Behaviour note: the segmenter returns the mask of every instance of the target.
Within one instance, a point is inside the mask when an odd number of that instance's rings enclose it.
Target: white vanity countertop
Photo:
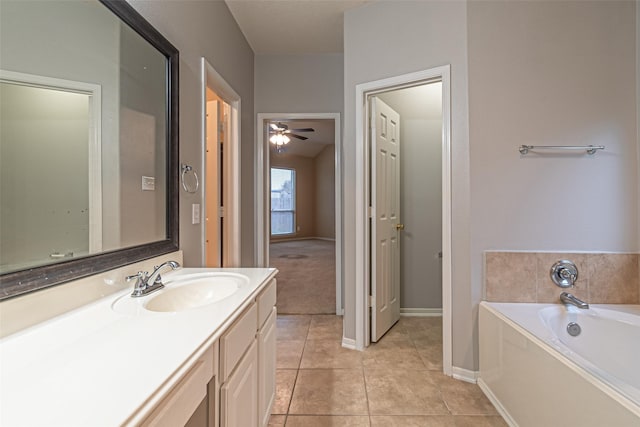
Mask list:
[[[112,303],[132,290],[121,292],[0,340],[0,425],[5,427],[22,426],[116,426],[140,421],[180,376],[182,370],[220,336],[222,332],[256,295],[261,285],[276,275],[277,270],[263,268],[211,269],[186,268],[162,275],[166,282],[186,274],[213,271],[242,273],[249,278],[249,283],[227,298],[208,305],[179,312],[165,313],[123,314],[112,310]]]

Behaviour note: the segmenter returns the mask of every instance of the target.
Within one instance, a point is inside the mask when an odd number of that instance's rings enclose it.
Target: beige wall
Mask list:
[[[296,199],[295,207],[296,211],[296,238],[312,237],[316,237],[316,182],[315,163],[314,158],[292,155],[288,155],[286,152],[281,154],[271,154],[270,161],[272,167],[279,167],[295,169],[296,193],[295,195]],[[291,238],[293,236],[287,236],[280,238],[272,238],[272,240]]]
[[[453,264],[453,365],[470,369],[474,368],[477,343],[474,334],[474,315],[472,308],[469,268],[469,191],[467,85],[467,7],[465,2],[429,2],[396,1],[392,2],[376,2],[345,12],[345,65],[345,113],[343,147],[344,174],[343,181],[345,296],[344,332],[347,339],[355,339],[355,191],[355,128],[355,86],[360,83],[373,81],[451,63],[452,129],[451,139],[452,155],[452,190]],[[394,31],[381,31],[385,28],[394,28]],[[402,31],[396,30],[400,22]]]
[[[335,145],[331,144],[325,147],[315,158],[315,172],[316,176],[315,181],[315,194],[316,198],[315,203],[316,207],[315,228],[315,236],[323,238],[335,239]]]
[[[255,61],[255,113],[337,113],[343,111],[343,54],[304,54],[302,55],[257,55]]]
[[[253,265],[254,236],[253,232],[254,176],[254,54],[223,1],[171,1],[127,0],[180,51],[180,162],[192,165],[202,165],[203,149],[201,145],[201,80],[200,61],[203,56],[227,82],[241,98],[241,197],[241,262],[244,267]],[[189,194],[180,190],[180,247],[184,252],[185,266],[200,266],[202,258],[202,246],[203,224],[191,225],[191,205],[196,202],[202,207],[204,203],[202,190],[195,194]],[[196,171],[202,174],[197,166]]]
[[[335,235],[335,177],[334,172],[335,150],[334,145],[328,145],[314,158],[302,156],[271,153],[270,160],[272,167],[290,168],[296,170],[296,225],[299,229],[294,236],[272,237],[272,241],[294,238],[312,238],[316,237],[334,239]]]
[[[638,204],[635,49],[635,11],[633,2],[473,2],[469,3],[469,77],[472,216],[472,300],[474,309],[481,298],[482,268],[482,252],[486,250],[633,252],[638,250]],[[522,158],[517,151],[518,144],[549,145],[603,144],[607,149],[591,157],[583,155],[529,155]]]
[[[345,118],[344,157],[345,247],[345,337],[355,338],[354,296],[353,279],[355,172],[355,84],[451,63],[452,100],[453,366],[477,370],[477,305],[482,296],[482,251],[492,249],[638,251],[638,155],[636,102],[635,2],[417,2],[376,2],[345,13]],[[557,155],[520,157],[516,147],[521,144],[555,144],[606,144],[607,150],[589,158]],[[402,32],[379,31],[391,22],[402,22]]]

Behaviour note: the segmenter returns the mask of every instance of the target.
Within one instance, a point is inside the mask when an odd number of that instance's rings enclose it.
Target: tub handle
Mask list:
[[[559,260],[551,266],[550,276],[553,282],[558,286],[562,288],[569,288],[574,286],[578,278],[578,270],[576,266],[572,261],[568,260]]]

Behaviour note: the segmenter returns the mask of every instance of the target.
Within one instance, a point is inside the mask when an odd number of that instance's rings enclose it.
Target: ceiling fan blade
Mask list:
[[[297,132],[312,132],[316,131],[312,128],[299,128],[297,129],[290,129],[290,131]]]
[[[272,130],[276,130],[279,129],[278,125],[277,125],[274,123],[270,123],[269,125]]]
[[[299,135],[291,133],[289,133],[288,136],[296,138],[301,140],[305,140],[309,139],[309,138]]]

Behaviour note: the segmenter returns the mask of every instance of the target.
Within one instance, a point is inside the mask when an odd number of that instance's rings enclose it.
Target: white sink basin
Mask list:
[[[242,287],[249,283],[249,277],[237,273],[215,272],[205,272],[172,276],[165,281],[165,288],[143,297],[133,298],[127,294],[117,299],[112,306],[115,311],[131,314],[141,313],[145,311],[160,312],[178,312],[203,306],[220,301],[232,295]]]

